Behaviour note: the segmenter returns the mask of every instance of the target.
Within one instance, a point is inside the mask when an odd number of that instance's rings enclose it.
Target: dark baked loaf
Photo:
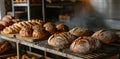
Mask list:
[[[84,53],[82,54],[88,53],[99,48],[100,48],[100,44],[99,40],[94,39],[91,37],[81,37],[77,38],[72,44],[71,43],[70,50],[76,53]]]
[[[57,30],[55,24],[51,22],[46,22],[48,23],[45,23],[43,27],[45,27],[45,30],[49,32],[51,34],[53,34],[57,32]]]
[[[62,24],[58,24],[56,27],[59,32],[65,32],[69,31],[69,27],[66,25]]]
[[[50,36],[48,40],[48,44],[55,47],[62,48],[68,47],[72,42],[73,41],[77,38],[76,37],[68,32],[60,32],[62,33],[57,33]]]
[[[88,29],[89,28],[80,27],[76,27],[72,29],[69,31],[69,32],[74,35],[78,37],[81,36],[91,36],[94,32]]]
[[[113,42],[114,42],[119,39],[118,35],[113,32],[106,30],[100,30],[96,32],[91,36],[94,38],[99,40],[103,43],[105,44],[109,44]]]

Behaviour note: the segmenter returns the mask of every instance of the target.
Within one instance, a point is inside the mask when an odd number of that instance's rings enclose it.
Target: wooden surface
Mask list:
[[[18,38],[18,39],[30,42],[35,42],[44,40],[48,39],[48,37],[40,39],[38,38],[28,37],[22,36],[18,34],[16,34],[16,38]]]
[[[5,34],[5,33],[1,31],[1,35],[2,34],[9,37],[15,37],[15,34]]]

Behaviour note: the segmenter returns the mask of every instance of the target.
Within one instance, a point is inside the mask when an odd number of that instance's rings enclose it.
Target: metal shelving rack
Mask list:
[[[16,43],[17,53],[18,58],[20,59],[20,53],[19,49],[20,47],[19,46],[20,44],[30,47],[38,49],[44,51],[46,54],[46,52],[53,53],[53,54],[61,56],[72,59],[99,59],[104,57],[105,58],[110,57],[108,56],[116,55],[114,54],[109,54],[102,51],[102,50],[95,52],[85,55],[79,54],[75,54],[68,49],[70,48],[68,48],[61,50],[57,49],[59,48],[55,48],[51,46],[50,47],[47,43],[47,40],[36,42],[32,42],[34,43],[24,41],[16,38],[11,38],[7,36],[0,34],[0,38],[10,41],[11,41]]]
[[[15,7],[26,7],[27,9],[27,15],[28,21],[30,18],[30,0],[26,0],[26,2],[21,3],[23,2],[16,2],[16,0],[12,0],[12,16],[15,16]]]

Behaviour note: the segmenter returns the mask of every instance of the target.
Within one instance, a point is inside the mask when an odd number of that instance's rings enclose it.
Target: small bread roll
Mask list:
[[[81,36],[91,36],[94,32],[88,29],[89,28],[80,27],[76,27],[72,29],[69,31],[69,32],[74,35],[78,37]]]
[[[113,32],[106,30],[100,30],[96,32],[91,36],[94,38],[99,40],[103,43],[105,44],[109,44],[113,42],[114,42],[119,39],[118,35]]]

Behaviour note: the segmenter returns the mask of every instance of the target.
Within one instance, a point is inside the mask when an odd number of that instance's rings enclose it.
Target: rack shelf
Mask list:
[[[109,52],[109,54],[104,52],[101,50],[95,52],[85,55],[79,54],[75,54],[70,51],[69,48],[63,49],[63,50],[56,48],[53,47],[48,45],[47,42],[47,40],[36,42],[30,43],[32,42],[28,42],[21,40],[20,40],[16,38],[12,38],[2,35],[0,35],[0,38],[14,42],[17,42],[15,43],[20,44],[28,46],[34,48],[41,50],[45,52],[53,53],[54,54],[68,58],[75,59],[84,59],[85,58],[89,59],[93,58],[91,59],[101,58],[101,55],[103,57],[104,55],[104,59],[106,56],[106,58],[112,55],[116,55],[114,54],[110,54]],[[19,47],[17,47],[18,49],[19,49]],[[18,45],[18,46],[19,46],[20,45]],[[18,55],[19,55],[19,54],[18,53]],[[19,50],[18,50],[18,51],[19,51]]]

